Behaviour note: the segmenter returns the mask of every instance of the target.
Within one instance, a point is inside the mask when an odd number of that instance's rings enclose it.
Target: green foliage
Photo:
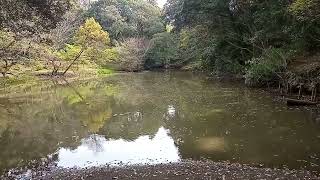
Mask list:
[[[83,47],[84,48],[89,48],[94,46],[96,48],[103,48],[110,45],[110,40],[109,35],[106,31],[102,30],[102,28],[98,22],[96,22],[94,18],[89,18],[91,19],[87,19],[84,25],[80,27],[78,31],[75,36],[75,44],[76,44]]]
[[[83,60],[88,63],[94,63],[100,66],[106,66],[108,63],[116,61],[119,59],[119,54],[116,48],[111,48],[107,47],[106,49],[100,49],[92,47],[91,47],[87,49],[86,49],[83,54],[81,58]]]
[[[4,78],[6,76],[9,74],[13,75],[11,71],[12,70],[19,64],[22,65],[22,64],[27,65],[29,61],[29,57],[31,48],[31,43],[26,39],[17,39],[14,33],[3,31],[0,30],[0,72]]]
[[[11,86],[15,88],[13,89],[20,89],[25,85],[29,87],[30,89],[30,87],[39,83],[39,79],[38,78],[31,75],[23,74],[22,74],[18,76],[12,76],[14,77],[0,79],[0,86],[5,87],[9,84],[11,89]]]
[[[167,2],[164,8],[165,16],[166,14],[166,19],[167,23],[172,23],[175,27],[176,29],[180,30],[184,25],[182,14],[184,1],[182,0],[167,0]]]
[[[14,35],[12,32],[0,31],[0,49],[3,49],[7,47],[11,42],[15,40]]]
[[[88,65],[97,65],[104,66],[107,61],[111,61],[118,57],[114,49],[110,49],[110,41],[109,34],[103,30],[99,23],[98,23],[92,18],[86,20],[86,22],[79,29],[76,33],[74,39],[74,45],[67,44],[66,47],[58,52],[58,57],[65,61],[72,61],[64,72],[65,74],[71,66],[77,61],[81,62]]]
[[[118,60],[119,58],[119,51],[118,53],[117,48],[108,48],[106,49],[105,49],[103,53],[104,53],[104,56],[103,56],[105,60],[105,61],[109,62],[113,62]]]
[[[74,60],[79,53],[80,53],[81,49],[81,47],[76,45],[74,45],[66,44],[65,48],[57,52],[57,56],[64,61],[70,61]]]
[[[134,1],[120,0],[100,0],[94,3],[93,3],[87,13],[89,17],[94,17],[102,26],[104,30],[110,32],[112,38],[118,40],[123,40],[127,38],[142,36],[146,37],[150,37],[154,34],[165,31],[165,26],[161,18],[161,12],[159,7],[153,3],[149,1],[139,0]]]
[[[22,35],[31,35],[35,33],[41,33],[55,27],[58,22],[59,22],[66,11],[72,7],[71,0],[40,0],[42,1],[34,0],[0,0],[0,10],[1,14],[0,19],[0,29],[8,29],[13,32],[18,33]]]
[[[86,7],[77,6],[77,1],[71,0],[45,0],[40,2],[32,0],[20,1],[5,0],[0,2],[0,11],[4,14],[0,18],[0,71],[4,76],[14,70],[27,69],[31,65],[33,70],[45,70],[49,64],[53,68],[52,75],[63,69],[67,72],[69,68],[78,62],[94,68],[116,66],[116,69],[130,71],[139,71],[144,68],[163,67],[178,67],[182,66],[215,72],[244,74],[249,84],[260,84],[274,79],[280,71],[286,68],[286,63],[278,60],[284,57],[281,49],[285,49],[289,52],[308,54],[314,54],[320,50],[320,4],[318,0],[305,0],[283,1],[276,0],[264,1],[232,0],[233,1],[217,0],[168,0],[163,11],[158,7],[154,0],[98,0]],[[98,74],[104,74],[109,72],[103,70],[98,70]],[[27,60],[34,61],[40,61],[29,64]],[[42,32],[48,32],[51,28],[49,35]]]
[[[289,7],[289,12],[295,17],[297,21],[294,25],[292,36],[293,42],[297,50],[301,50],[305,51],[316,52],[320,47],[320,11],[320,1],[316,0],[295,0]]]
[[[134,71],[141,70],[144,65],[144,57],[147,47],[148,38],[152,38],[154,34],[165,32],[165,25],[162,19],[161,10],[154,1],[137,0],[133,1],[121,0],[106,0],[94,1],[89,7],[79,6],[79,2],[72,0],[57,0],[37,2],[33,0],[21,1],[4,0],[0,2],[0,11],[4,14],[0,18],[0,71],[3,75],[19,73],[23,71],[36,71],[40,74],[46,73],[54,75],[64,74],[77,63],[82,63],[84,69],[92,69],[102,67],[107,67],[111,64],[117,64],[130,71]],[[109,72],[98,70],[102,75]],[[8,34],[7,29],[12,31]],[[109,34],[112,38],[112,44]],[[87,18],[84,23],[84,18]]]
[[[320,2],[317,0],[295,0],[291,5],[290,4],[289,11],[296,16],[299,20],[306,21],[316,21],[320,16]]]
[[[193,28],[185,28],[181,29],[179,36],[180,36],[180,42],[179,49],[180,53],[180,58],[183,64],[197,64],[204,68],[208,68],[213,66],[213,63],[211,66],[214,51],[216,45],[213,37],[208,32],[207,28],[204,26],[197,26]]]
[[[271,48],[264,51],[261,57],[252,59],[251,61],[248,61],[248,68],[245,76],[246,80],[246,84],[252,86],[257,86],[262,85],[266,82],[271,82],[275,80],[277,80],[281,77],[281,73],[286,69],[287,65],[287,56],[282,49],[279,49]]]
[[[127,39],[118,47],[119,59],[116,61],[117,65],[116,69],[120,70],[133,72],[142,70],[144,66],[144,58],[148,44],[147,40],[146,39],[138,38],[131,38]]]
[[[164,33],[155,34],[151,40],[150,43],[148,50],[145,57],[146,60],[145,65],[147,68],[160,67],[165,67],[170,65],[176,63],[178,50],[178,41],[175,35],[171,34],[167,32],[162,32]]]
[[[318,51],[320,47],[320,24],[319,13],[320,5],[318,0],[296,0],[292,2],[275,0],[267,1],[254,1],[238,0],[234,1],[214,0],[168,0],[165,9],[166,21],[175,26],[171,33],[178,34],[180,38],[179,55],[178,59],[185,62],[188,67],[196,65],[200,65],[204,69],[217,72],[245,73],[247,70],[246,77],[248,82],[259,83],[271,80],[275,77],[277,72],[286,66],[273,60],[277,59],[274,54],[275,49],[286,49],[298,53],[314,53]],[[249,65],[248,69],[244,68]]]
[[[34,61],[32,64],[33,70],[36,71],[40,71],[46,69],[45,65],[39,61]]]
[[[109,75],[113,73],[113,70],[104,68],[99,68],[97,72],[99,75]]]

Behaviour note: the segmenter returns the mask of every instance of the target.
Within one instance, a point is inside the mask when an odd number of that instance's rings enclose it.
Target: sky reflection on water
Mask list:
[[[122,164],[126,165],[143,164],[154,164],[170,162],[178,162],[180,159],[178,148],[175,146],[174,141],[169,135],[169,131],[162,127],[161,127],[155,135],[154,137],[148,136],[142,136],[133,141],[126,141],[122,139],[116,140],[107,140],[104,136],[96,135],[91,135],[90,137],[83,139],[81,145],[74,150],[71,150],[67,148],[61,148],[58,152],[58,161],[57,163],[59,167],[69,168],[74,167],[89,167],[103,165],[116,165]]]

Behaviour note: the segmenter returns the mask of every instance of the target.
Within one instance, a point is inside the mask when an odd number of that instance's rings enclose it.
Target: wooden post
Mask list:
[[[314,87],[312,85],[312,92],[311,97],[311,101],[313,101],[314,97]]]
[[[302,84],[300,84],[299,87],[299,92],[298,99],[302,98],[301,97],[302,88]]]
[[[314,101],[317,101],[317,84],[315,85],[314,94]]]

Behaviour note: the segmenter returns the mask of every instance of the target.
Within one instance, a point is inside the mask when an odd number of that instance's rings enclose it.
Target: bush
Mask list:
[[[27,64],[30,60],[30,52],[32,49],[31,45],[31,41],[28,39],[21,38],[17,38],[14,33],[0,30],[0,72],[2,75],[4,77],[9,74],[13,75],[11,71],[16,66],[19,64]]]
[[[206,27],[202,26],[197,26],[193,28],[186,28],[182,29],[179,35],[179,56],[181,63],[185,65],[190,64],[201,64],[201,67],[206,69],[208,70],[213,67],[212,66],[213,62],[212,64],[213,59],[211,54],[215,47],[214,48],[214,43],[212,43],[213,38],[211,37],[209,33],[206,33]]]
[[[176,62],[178,55],[178,44],[177,39],[174,34],[171,34],[167,32],[163,32],[165,33],[160,33],[153,36],[151,40],[150,45],[145,57],[146,61],[145,63],[145,67],[149,68],[160,67],[166,67],[172,64],[176,63]]]
[[[320,2],[317,0],[295,0],[289,7],[289,12],[290,12],[294,15],[300,20],[307,21],[316,21],[320,16],[320,12],[319,8],[320,6]]]
[[[252,60],[248,62],[248,67],[246,71],[245,78],[245,82],[247,85],[254,86],[258,86],[266,84],[266,83],[271,82],[280,78],[280,73],[282,72],[286,69],[287,65],[287,54],[281,49],[280,49],[271,48],[264,51],[261,57],[257,58],[253,58]]]
[[[119,58],[117,62],[118,68],[116,69],[121,70],[133,72],[143,70],[144,62],[144,57],[148,43],[145,39],[141,38],[129,38],[124,41],[118,48]]]

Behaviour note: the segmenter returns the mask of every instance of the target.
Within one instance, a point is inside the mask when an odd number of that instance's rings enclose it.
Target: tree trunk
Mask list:
[[[56,68],[54,67],[51,73],[52,76],[54,76],[58,74],[58,68]]]
[[[65,75],[67,72],[72,66],[80,57],[84,51],[84,49],[83,47],[79,53],[75,58],[69,65],[65,71],[64,71],[62,75]]]

